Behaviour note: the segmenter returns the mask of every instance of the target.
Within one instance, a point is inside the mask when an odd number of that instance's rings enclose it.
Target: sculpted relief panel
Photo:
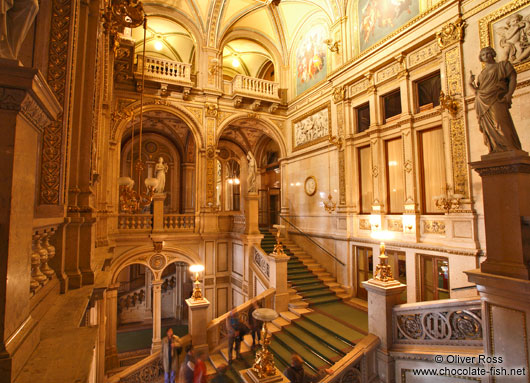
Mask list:
[[[517,71],[525,70],[530,68],[530,0],[515,0],[480,20],[480,32],[481,48],[488,46],[494,47],[498,55],[497,61],[510,61],[515,67]]]
[[[324,140],[328,139],[331,133],[331,129],[330,125],[331,121],[331,110],[330,105],[328,102],[326,105],[310,112],[297,119],[293,120],[293,150],[298,150]]]

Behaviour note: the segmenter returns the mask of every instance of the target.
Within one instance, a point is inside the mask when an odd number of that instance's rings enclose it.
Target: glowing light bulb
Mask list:
[[[235,57],[232,61],[232,65],[235,69],[236,68],[240,66],[240,63],[238,59],[236,58]]]
[[[237,186],[238,185],[240,184],[240,180],[237,178],[235,178],[234,182]]]
[[[155,40],[154,47],[157,51],[161,51],[163,48],[163,43],[161,41],[157,40],[156,42]]]

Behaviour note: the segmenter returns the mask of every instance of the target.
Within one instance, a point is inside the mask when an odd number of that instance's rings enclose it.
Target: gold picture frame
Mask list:
[[[500,22],[506,19],[515,13],[524,9],[530,5],[530,0],[515,0],[511,2],[479,20],[479,26],[480,44],[481,48],[490,46],[498,52],[498,47],[495,46],[494,26]],[[517,72],[521,72],[530,69],[530,56],[520,63],[512,63]]]
[[[332,135],[331,105],[331,101],[328,102],[317,107],[295,119],[293,119],[291,126],[292,142],[293,152],[316,144],[324,141],[328,141]],[[302,143],[297,145],[296,140],[296,125],[300,122],[320,112],[327,109],[327,113],[328,123],[327,130],[328,130],[327,134],[312,140],[308,141]]]
[[[318,188],[318,183],[315,177],[313,176],[309,176],[305,179],[304,184],[304,190],[305,192],[308,196],[312,196],[317,192]],[[312,192],[308,192],[307,188],[307,184],[309,180],[313,180],[315,185],[315,187],[313,191]]]

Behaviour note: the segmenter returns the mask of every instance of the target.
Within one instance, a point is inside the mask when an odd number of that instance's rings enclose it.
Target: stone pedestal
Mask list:
[[[156,193],[153,197],[153,232],[160,232],[164,231],[164,226],[163,222],[164,216],[164,202],[166,198],[166,193]]]
[[[371,280],[363,282],[363,287],[368,291],[368,310],[369,332],[379,337],[381,341],[381,343],[377,351],[377,366],[380,379],[380,382],[395,382],[395,376],[394,359],[388,354],[393,342],[392,310],[394,306],[400,303],[400,294],[406,289],[406,285],[402,284],[397,281],[385,282],[381,282],[372,278]]]
[[[151,354],[161,349],[161,343],[162,345],[161,336],[161,325],[162,313],[161,290],[162,280],[152,282],[153,306],[153,334],[152,341]]]
[[[239,374],[245,383],[285,383],[289,382],[285,375],[276,368],[277,375],[272,376],[263,378],[259,378],[251,368],[248,369],[240,370]]]
[[[269,281],[269,288],[276,288],[274,299],[274,309],[278,312],[288,311],[289,298],[287,276],[287,264],[290,257],[284,254],[278,255],[273,253],[269,255],[270,278]]]
[[[117,307],[117,298],[118,286],[113,286],[108,288],[105,294],[106,306],[106,327],[107,331],[105,339],[105,370],[108,371],[119,367],[119,363],[117,355],[117,322],[118,318]]]
[[[195,300],[192,298],[188,298],[186,302],[188,306],[188,313],[189,332],[192,338],[192,344],[196,351],[201,350],[208,351],[207,334],[208,319],[207,314],[210,303],[207,299],[203,298],[202,300]]]
[[[40,327],[30,315],[30,294],[33,221],[40,194],[40,189],[36,175],[40,173],[42,136],[49,125],[53,124],[61,108],[41,73],[35,69],[20,67],[18,61],[0,59],[0,116],[2,136],[0,142],[0,171],[2,182],[0,190],[0,276],[0,346],[0,382],[11,382],[20,370],[38,344],[40,336]]]
[[[481,265],[481,272],[529,280],[530,276],[530,223],[523,217],[530,217],[530,158],[526,152],[520,151],[510,151],[508,152],[496,153],[483,156],[481,161],[471,163],[472,167],[478,172],[482,179],[487,258]]]
[[[246,223],[245,234],[260,234],[259,227],[259,218],[258,193],[249,193],[245,198],[245,215]]]
[[[470,282],[476,283],[482,302],[484,352],[488,355],[503,356],[502,368],[526,368],[527,376],[502,376],[502,382],[528,382],[530,367],[530,339],[528,335],[530,331],[530,281],[485,273],[478,270],[466,271]],[[490,365],[494,368],[499,366]]]

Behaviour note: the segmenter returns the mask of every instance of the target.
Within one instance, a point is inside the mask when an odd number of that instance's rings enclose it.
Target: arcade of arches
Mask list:
[[[140,2],[129,0],[0,0],[0,117],[2,125],[0,164],[4,183],[0,191],[0,382],[161,382],[160,348],[169,326],[183,342],[208,351],[208,376],[227,360],[225,319],[234,307],[246,319],[253,301],[277,311],[281,317],[269,324],[272,355],[280,371],[289,365],[291,353],[301,354],[307,372],[332,369],[327,381],[338,382],[352,376],[354,382],[424,382],[410,372],[417,367],[439,367],[432,359],[432,349],[442,348],[445,354],[490,355],[512,350],[505,367],[527,368],[522,381],[530,381],[529,181],[530,114],[527,107],[530,81],[530,0],[153,0]],[[494,106],[483,104],[485,76],[494,66],[479,61],[479,54],[485,46],[493,47],[504,71],[495,75],[497,97]],[[523,149],[488,154],[487,138],[494,141],[510,115]],[[243,359],[233,362],[227,374],[239,383],[250,378],[238,371],[250,366],[252,338],[243,339]],[[391,281],[385,281],[386,263],[392,272]],[[478,77],[472,86],[470,72]]]

